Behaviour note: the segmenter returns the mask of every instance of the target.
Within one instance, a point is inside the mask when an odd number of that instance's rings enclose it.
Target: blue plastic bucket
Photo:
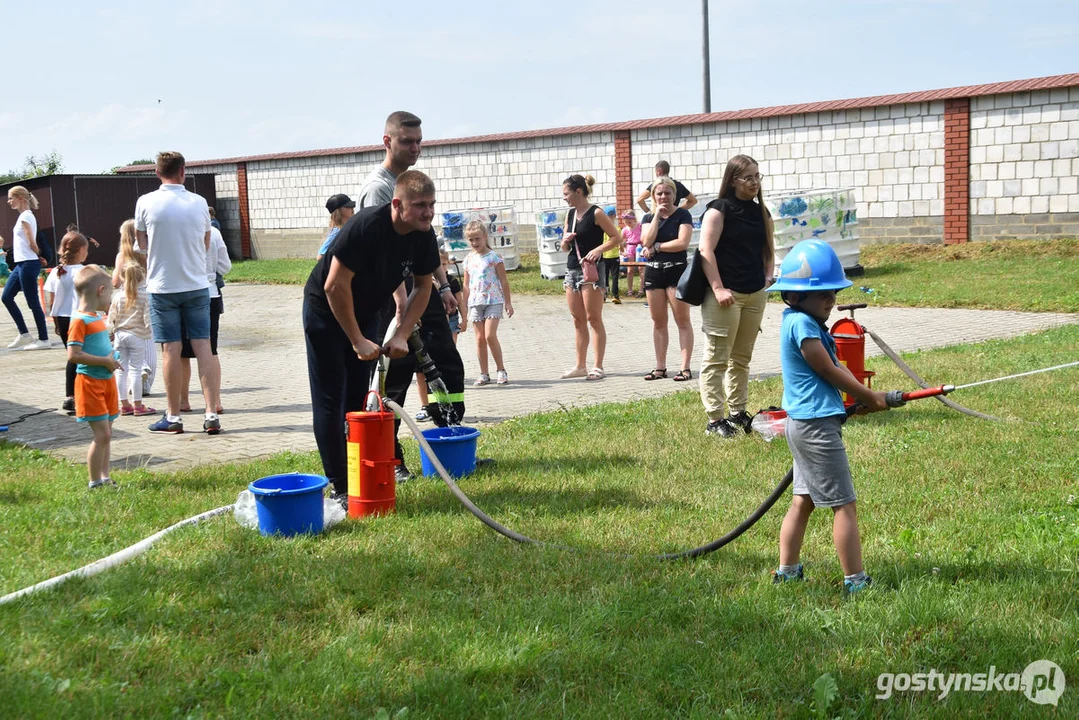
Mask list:
[[[327,478],[317,475],[290,473],[261,478],[249,484],[249,489],[255,497],[260,531],[264,536],[277,534],[288,536],[300,533],[317,534],[323,530],[323,490],[328,484]]]
[[[476,468],[477,440],[481,433],[477,429],[461,426],[453,426],[442,428],[423,429],[422,434],[432,448],[436,457],[453,477],[461,477],[472,473]],[[421,444],[421,463],[424,476],[437,476],[437,471]]]

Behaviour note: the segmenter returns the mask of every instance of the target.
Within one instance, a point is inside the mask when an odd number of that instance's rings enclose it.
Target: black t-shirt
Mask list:
[[[681,226],[685,224],[692,226],[693,221],[690,212],[682,208],[676,208],[673,213],[661,222],[657,231],[656,243],[676,240]],[[660,251],[651,258],[651,262],[687,262],[687,250],[683,250],[675,252]],[[650,223],[654,220],[654,213],[647,213],[641,220],[642,225]]]
[[[576,232],[575,249],[572,244],[569,250],[567,260],[567,269],[579,269],[580,265],[577,255],[578,249],[582,258],[589,252],[603,244],[605,235],[604,231],[595,223],[595,216],[598,206],[592,205],[583,213],[578,221],[574,225],[575,213],[575,207],[569,210],[567,216],[567,226],[571,232]]]
[[[682,200],[686,198],[691,194],[687,187],[679,181],[675,180],[674,181],[676,188],[676,196],[675,205],[679,206]],[[645,190],[650,193],[653,187],[654,183],[650,183]]]
[[[391,217],[391,204],[361,209],[343,227],[331,247],[311,272],[304,291],[304,298],[307,311],[328,320],[333,318],[324,289],[333,257],[354,273],[351,285],[357,322],[362,325],[378,315],[402,280],[413,275],[429,275],[439,266],[440,262],[434,230],[410,232],[402,236],[394,230]]]
[[[728,289],[743,293],[751,293],[762,289],[766,284],[763,254],[767,238],[762,209],[754,200],[741,200],[733,197],[717,199],[708,204],[707,209],[715,209],[723,213],[723,229],[715,250],[716,261],[723,285]]]

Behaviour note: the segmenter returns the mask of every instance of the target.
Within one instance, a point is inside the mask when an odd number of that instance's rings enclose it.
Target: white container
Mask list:
[[[568,206],[540,210],[536,214],[537,248],[540,256],[540,269],[541,277],[548,279],[560,279],[565,277],[568,252],[561,250],[561,243],[568,210]]]
[[[775,229],[776,269],[791,247],[803,240],[815,238],[828,243],[835,250],[845,270],[859,267],[860,247],[856,226],[858,222],[853,190],[849,188],[825,188],[790,192],[764,197],[772,216]]]
[[[518,233],[515,206],[511,205],[449,210],[436,215],[435,222],[436,230],[444,247],[461,262],[471,249],[464,237],[464,228],[473,220],[479,220],[486,225],[490,248],[500,254],[508,271],[519,269],[520,261],[517,245]]]
[[[710,194],[698,196],[698,203],[688,211],[693,219],[693,231],[688,249],[691,254],[699,246],[700,242],[700,234],[703,216],[707,209],[707,205],[718,197],[718,195]]]

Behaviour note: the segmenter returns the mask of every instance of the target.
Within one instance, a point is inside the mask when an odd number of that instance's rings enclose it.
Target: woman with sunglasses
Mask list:
[[[702,220],[700,250],[704,271],[711,289],[701,305],[702,326],[705,336],[700,375],[700,394],[708,419],[706,433],[732,439],[740,431],[749,432],[751,416],[747,413],[749,366],[766,302],[766,288],[774,269],[774,225],[764,202],[758,163],[747,155],[737,155],[728,162],[722,180],[718,199],[709,204]]]

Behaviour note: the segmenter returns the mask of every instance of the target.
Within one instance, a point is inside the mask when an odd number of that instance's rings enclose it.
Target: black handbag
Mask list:
[[[706,291],[711,290],[705,274],[701,254],[698,248],[677,283],[675,297],[679,300],[691,305],[700,306],[703,302]]]

